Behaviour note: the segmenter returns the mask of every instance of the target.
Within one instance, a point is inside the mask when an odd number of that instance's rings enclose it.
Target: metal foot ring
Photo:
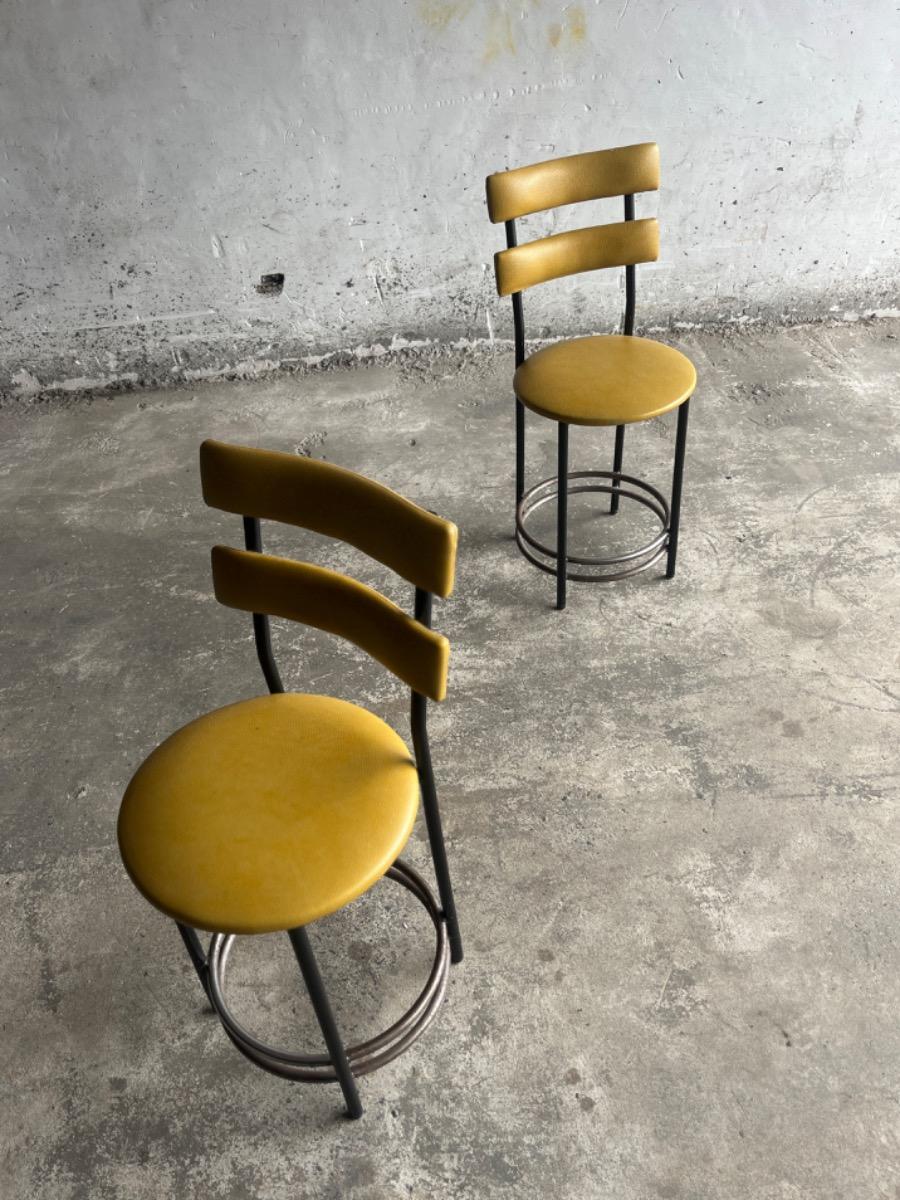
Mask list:
[[[345,1050],[354,1077],[366,1074],[390,1062],[410,1046],[427,1028],[436,1014],[447,988],[450,964],[449,939],[441,910],[424,880],[412,867],[398,859],[387,873],[387,877],[399,883],[420,900],[434,923],[436,937],[435,959],[426,983],[413,1005],[388,1029],[364,1042]],[[310,1082],[337,1082],[337,1076],[328,1055],[307,1055],[264,1044],[240,1024],[229,1010],[224,995],[224,978],[235,935],[215,934],[210,945],[208,974],[210,998],[228,1036],[239,1050],[255,1064],[272,1073],[289,1079]]]
[[[644,571],[660,559],[667,551],[670,523],[669,503],[656,488],[642,480],[619,472],[587,471],[569,473],[567,493],[571,495],[587,492],[612,494],[641,503],[657,516],[662,527],[660,533],[648,543],[640,548],[617,556],[603,557],[567,554],[567,563],[598,568],[615,567],[625,563],[632,564],[617,571],[587,573],[567,569],[566,579],[580,582],[612,582]],[[558,496],[558,478],[552,477],[539,482],[525,493],[516,508],[516,544],[525,558],[547,574],[556,574],[557,550],[539,541],[526,528],[526,520],[537,509]],[[572,485],[573,481],[607,479],[610,483],[585,482]],[[543,561],[538,554],[550,561]]]

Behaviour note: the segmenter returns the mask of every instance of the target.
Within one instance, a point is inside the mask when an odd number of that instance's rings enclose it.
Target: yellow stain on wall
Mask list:
[[[483,62],[487,64],[492,62],[505,53],[515,56],[517,52],[513,31],[511,15],[504,4],[492,4],[488,20],[488,33],[485,51],[483,57]]]
[[[580,44],[585,40],[587,31],[586,20],[584,10],[581,5],[571,4],[564,11],[564,24],[553,23],[548,26],[547,37],[549,44],[554,48]]]
[[[566,15],[568,23],[568,33],[572,42],[576,44],[583,42],[586,36],[586,19],[584,10],[581,5],[574,4],[568,6],[566,10]]]
[[[423,24],[435,34],[453,36],[457,42],[465,35],[457,27],[468,17],[483,23],[483,64],[490,64],[505,56],[517,57],[517,40],[527,36],[527,28],[531,27],[530,45],[535,37],[541,38],[541,22],[533,22],[541,5],[548,17],[554,8],[562,7],[561,19],[546,25],[546,38],[552,48],[562,50],[576,46],[585,41],[587,34],[587,25],[584,7],[580,2],[561,6],[542,0],[437,0],[417,0],[416,9]],[[526,31],[520,29],[520,22],[525,22]]]
[[[445,31],[452,21],[465,18],[473,7],[474,0],[419,0],[418,5],[419,14],[425,24],[434,30]]]

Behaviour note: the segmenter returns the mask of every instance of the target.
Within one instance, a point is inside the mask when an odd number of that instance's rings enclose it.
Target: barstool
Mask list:
[[[222,604],[252,613],[257,654],[270,694],[219,708],[176,731],[151,753],[128,784],[119,814],[118,837],[123,863],[139,891],[177,925],[201,984],[233,1044],[256,1065],[288,1079],[340,1083],[350,1117],[363,1114],[354,1077],[376,1069],[409,1047],[433,1020],[447,987],[450,962],[461,961],[462,948],[433,775],[426,722],[427,699],[444,699],[449,658],[448,640],[430,628],[433,594],[446,598],[454,585],[457,527],[374,482],[336,466],[285,454],[206,441],[199,452],[203,494],[208,505],[243,516],[246,550],[214,546],[211,566],[216,597]],[[342,1042],[310,943],[308,926],[352,902],[387,874],[426,907],[435,929],[435,958],[428,980],[412,1007],[386,1031],[347,1049]],[[410,686],[413,757],[398,734],[372,712],[330,696],[285,692],[272,652],[269,616],[297,621],[347,638]],[[225,997],[226,969],[236,936],[287,932],[327,1047],[327,1054],[304,1054],[263,1043],[235,1019]],[[413,618],[370,587],[328,569],[262,553],[260,518],[285,522],[350,543],[410,581],[416,588]],[[423,878],[398,857],[412,830],[421,794],[440,899],[438,904]],[[197,929],[214,934],[206,951]]]
[[[665,555],[667,579],[675,574],[683,469],[690,398],[697,382],[693,363],[672,347],[634,334],[635,264],[658,259],[658,221],[635,218],[634,194],[659,189],[659,151],[653,142],[556,159],[491,175],[486,182],[490,221],[505,223],[507,248],[494,256],[498,294],[512,296],[515,338],[516,456],[516,542],[523,555],[539,569],[557,576],[557,609],[565,608],[567,580],[598,582],[617,580],[644,571]],[[624,266],[626,299],[622,334],[575,338],[550,345],[526,358],[522,292],[531,286],[578,272]],[[637,501],[656,515],[662,529],[650,542],[626,553],[602,557],[569,554],[567,543],[567,497],[586,491],[610,494],[610,515],[617,514],[620,498]],[[651,419],[678,408],[671,501],[649,483],[622,471],[625,425]],[[518,245],[517,218],[565,205],[623,195],[625,221],[556,234]],[[525,408],[558,423],[558,474],[525,490]],[[612,471],[568,472],[569,425],[616,427]],[[557,505],[557,546],[542,544],[527,528],[528,516],[555,498]]]

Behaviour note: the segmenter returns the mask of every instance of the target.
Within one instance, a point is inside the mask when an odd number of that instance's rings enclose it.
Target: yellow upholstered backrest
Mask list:
[[[659,183],[659,151],[655,142],[566,157],[491,175],[486,179],[489,217],[494,223],[573,203],[658,189]],[[518,293],[535,284],[584,271],[656,261],[659,250],[658,226],[655,219],[615,223],[554,235],[500,251],[495,256],[495,270],[498,294],[503,295]]]
[[[458,532],[455,525],[417,506],[390,489],[344,468],[291,454],[232,445],[210,440],[200,446],[200,461],[203,496],[208,505],[233,513],[289,523],[350,543],[419,587],[444,598],[453,590]]]
[[[502,296],[518,292],[539,283],[583,271],[655,261],[659,251],[658,223],[654,218],[597,226],[553,235],[498,252],[495,256],[497,291]]]
[[[216,599],[229,607],[295,620],[343,637],[355,643],[418,692],[438,702],[445,697],[450,645],[445,637],[424,626],[373,589],[336,572],[313,565],[269,555],[217,546],[212,549],[212,568]]]
[[[490,220],[495,223],[578,202],[655,190],[659,188],[659,151],[656,142],[635,145],[560,158],[490,175],[487,180],[487,197]]]
[[[204,500],[212,506],[247,517],[272,519],[297,525],[348,542],[393,569],[423,591],[447,597],[454,586],[457,526],[419,507],[389,489],[346,469],[293,455],[206,441],[199,452]],[[449,656],[448,640],[413,618],[373,589],[334,571],[256,552],[216,546],[211,553],[215,593],[221,603],[256,614],[293,619],[344,637],[361,647],[416,691],[435,700],[444,699]]]

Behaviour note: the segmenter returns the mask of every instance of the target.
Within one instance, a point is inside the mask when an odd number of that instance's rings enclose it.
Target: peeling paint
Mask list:
[[[10,379],[8,388],[0,390],[0,403],[47,400],[57,396],[95,394],[151,387],[176,387],[186,382],[259,379],[272,374],[331,370],[378,361],[421,360],[425,362],[439,355],[512,353],[513,337],[496,334],[489,308],[483,312],[487,335],[408,338],[400,334],[339,349],[305,353],[292,346],[294,353],[236,355],[229,347],[191,347],[192,355],[201,359],[203,365],[192,366],[174,352],[162,368],[145,363],[143,371],[113,371],[96,376],[65,376],[57,374],[42,379],[22,369]],[[675,320],[638,327],[638,334],[665,339],[684,333],[738,330],[769,330],[779,327],[836,326],[900,318],[900,308],[887,307],[860,311],[849,309],[799,320],[796,313],[785,313],[777,320],[767,316],[746,314],[720,314],[716,319],[699,322]],[[569,334],[556,333],[527,339],[526,346],[530,353],[561,340]],[[571,332],[583,335],[610,332],[606,329],[588,325]]]

